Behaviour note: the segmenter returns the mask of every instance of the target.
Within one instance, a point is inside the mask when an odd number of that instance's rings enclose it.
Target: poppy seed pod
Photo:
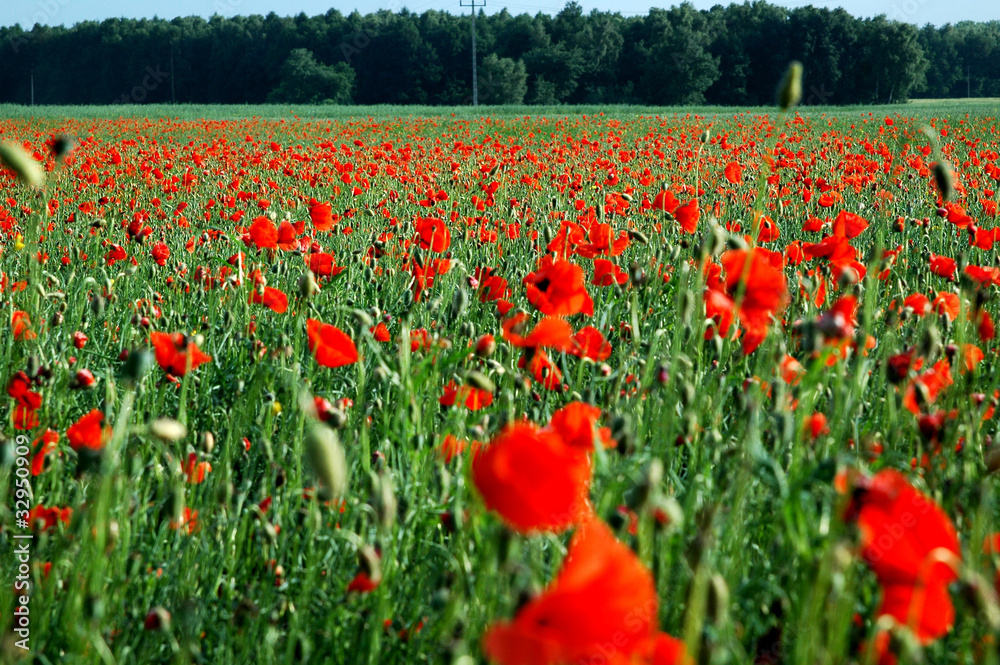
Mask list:
[[[41,165],[19,146],[5,142],[0,144],[0,161],[23,182],[33,187],[41,187],[44,183],[44,172]]]
[[[931,167],[936,186],[942,197],[942,201],[949,201],[954,191],[954,176],[951,168],[947,161],[942,159],[933,163]]]
[[[789,65],[778,87],[777,94],[777,105],[782,111],[786,111],[795,106],[800,102],[802,94],[802,77],[803,67],[801,63],[797,61],[792,61]]]
[[[306,436],[305,441],[307,459],[315,475],[326,491],[332,497],[339,497],[343,495],[346,489],[347,481],[347,464],[345,454],[335,431],[324,425],[317,424],[312,426]]]

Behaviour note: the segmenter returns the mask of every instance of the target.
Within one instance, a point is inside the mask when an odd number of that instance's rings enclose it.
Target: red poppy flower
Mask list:
[[[950,281],[953,280],[957,269],[957,264],[956,260],[952,258],[931,253],[929,262],[931,271],[936,275],[946,278]]]
[[[420,239],[419,244],[422,249],[429,250],[436,253],[441,253],[447,251],[450,245],[451,239],[450,231],[448,229],[443,220],[435,218],[418,218],[415,223],[415,227]]]
[[[862,557],[876,575],[884,592],[878,615],[891,615],[901,624],[911,626],[922,643],[926,644],[946,634],[954,622],[954,610],[946,587],[958,577],[954,565],[961,557],[956,531],[946,514],[931,500],[910,485],[901,474],[893,470],[884,470],[872,478],[855,478],[852,501],[846,517],[857,521],[860,532]]]
[[[931,309],[939,314],[944,314],[950,321],[954,321],[959,315],[961,308],[961,301],[959,295],[951,292],[938,292],[936,298],[931,302]]]
[[[557,390],[562,383],[562,373],[558,366],[554,364],[543,349],[538,348],[526,351],[518,361],[518,368],[527,369],[532,375],[535,381],[539,382],[548,390]]]
[[[103,411],[94,409],[83,416],[67,429],[66,435],[71,447],[75,450],[86,448],[93,450],[100,450],[110,439],[112,432],[110,425],[104,426],[105,417]]]
[[[367,571],[361,570],[355,576],[349,583],[346,588],[346,593],[369,593],[377,588],[381,580],[379,579],[373,579]]]
[[[859,235],[868,228],[869,222],[858,215],[845,211],[841,211],[833,223],[833,232],[835,236],[851,239]]]
[[[40,525],[41,530],[44,531],[54,527],[60,522],[65,524],[69,524],[72,514],[72,508],[68,507],[61,508],[53,507],[36,506],[29,511],[27,520],[33,529]]]
[[[761,248],[755,248],[750,250],[733,250],[723,253],[720,259],[725,274],[723,282],[713,289],[710,282],[706,297],[706,308],[710,318],[714,314],[720,317],[720,324],[725,321],[724,310],[735,308],[735,312],[746,330],[743,340],[743,351],[746,355],[756,349],[765,337],[770,318],[782,310],[788,300],[787,283],[781,268],[784,259],[780,255]],[[729,326],[719,326],[724,332]]]
[[[586,452],[593,452],[595,439],[605,448],[613,448],[616,444],[612,438],[610,428],[596,426],[601,414],[601,408],[582,402],[571,402],[553,414],[548,427],[557,432],[567,445],[578,448]]]
[[[918,316],[922,316],[931,311],[932,309],[930,300],[923,293],[915,293],[908,296],[904,299],[903,306],[905,308],[910,308]]]
[[[615,283],[623,285],[627,282],[629,278],[626,272],[610,260],[604,259],[594,259],[594,275],[590,283],[599,286],[610,286]]]
[[[443,406],[449,407],[453,406],[456,401],[463,403],[470,411],[476,411],[489,406],[493,401],[493,395],[490,391],[477,388],[467,385],[458,386],[455,381],[451,381],[445,386],[443,395],[439,399],[439,403]]]
[[[160,266],[165,266],[168,259],[169,259],[170,255],[169,247],[165,243],[159,242],[152,247],[150,254],[156,264]]]
[[[287,311],[288,305],[288,299],[286,294],[279,290],[271,287],[264,287],[263,293],[260,293],[255,290],[251,292],[250,303],[261,304],[277,313],[283,313]]]
[[[479,441],[472,441],[471,444],[448,433],[438,446],[437,451],[438,456],[445,464],[449,463],[456,457],[460,455],[469,449],[473,455],[477,454],[482,445]]]
[[[329,253],[318,252],[309,256],[308,263],[309,269],[315,274],[319,276],[332,277],[338,275],[346,269],[342,266],[337,266],[334,257]]]
[[[487,508],[496,511],[511,528],[521,532],[564,531],[590,512],[588,497],[591,470],[591,463],[587,453],[566,444],[555,431],[543,430],[528,422],[521,422],[505,428],[473,458],[472,471],[475,484]]]
[[[202,352],[195,343],[180,333],[169,334],[161,332],[152,332],[150,338],[154,347],[157,362],[163,370],[176,376],[184,376],[189,370],[193,370],[202,364],[212,361],[212,357]]]
[[[31,468],[33,476],[39,476],[45,469],[45,463],[47,455],[56,449],[56,445],[59,438],[59,433],[51,429],[46,429],[46,431],[33,442],[33,448],[35,451],[32,461]]]
[[[332,215],[332,206],[328,203],[321,203],[312,198],[310,205],[310,216],[313,226],[319,231],[328,231],[333,227],[334,223]]]
[[[380,322],[368,330],[370,332],[375,340],[383,343],[391,341],[391,334],[384,322]]]
[[[266,217],[260,216],[254,220],[249,230],[249,234],[252,241],[259,249],[263,249],[268,248],[277,249],[278,232],[272,221]]]
[[[31,390],[31,380],[25,371],[19,371],[10,379],[7,389],[9,395],[27,408],[33,410],[35,410],[41,407],[43,399],[41,394]]]
[[[546,317],[539,321],[528,335],[523,336],[516,332],[526,321],[528,315],[522,312],[513,316],[504,322],[502,326],[503,337],[517,347],[534,348],[542,347],[560,351],[568,351],[573,347],[572,336],[572,328],[565,320],[555,317]]]
[[[598,363],[607,360],[612,352],[612,347],[601,332],[592,326],[586,326],[573,335],[572,341],[573,345],[567,352],[581,358],[588,358]]]
[[[920,413],[920,405],[929,405],[934,403],[940,391],[953,383],[950,365],[947,359],[942,359],[937,362],[930,371],[920,375],[908,385],[904,398],[904,406],[915,415]]]
[[[333,368],[355,363],[359,357],[357,349],[354,343],[347,334],[335,326],[310,318],[307,322],[307,331],[309,350],[314,353],[316,360],[321,366]]]
[[[488,629],[482,647],[489,658],[503,665],[547,665],[600,662],[629,663],[632,655],[652,655],[648,651],[658,613],[658,601],[652,576],[632,550],[617,541],[609,529],[599,519],[592,517],[581,525],[572,538],[567,556],[556,578],[541,594],[520,608],[513,620],[495,624]]]
[[[568,316],[582,312],[589,316],[593,315],[593,302],[586,290],[583,269],[579,266],[564,260],[556,260],[547,266],[527,275],[523,281],[526,286],[528,301],[544,314],[552,316]]]
[[[725,178],[732,184],[742,184],[743,180],[743,172],[741,167],[735,162],[731,162],[726,165],[724,172]]]
[[[686,204],[677,208],[674,215],[680,225],[683,232],[687,234],[692,234],[696,233],[699,219],[699,213],[697,200],[692,200]]]
[[[278,227],[277,246],[284,251],[290,251],[298,248],[297,235],[297,230],[288,220],[283,220]]]
[[[212,470],[211,464],[207,461],[198,462],[196,453],[189,453],[187,460],[183,466],[182,470],[187,479],[187,482],[191,484],[199,484],[203,482],[206,474]]]
[[[12,332],[15,340],[23,341],[35,339],[37,335],[31,328],[31,321],[29,316],[26,312],[20,311],[15,311],[12,315],[11,322]]]
[[[668,190],[659,191],[652,202],[652,209],[665,212],[672,213],[677,209],[679,203],[674,194]]]

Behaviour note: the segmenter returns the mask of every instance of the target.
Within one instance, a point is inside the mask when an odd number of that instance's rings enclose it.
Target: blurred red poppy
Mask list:
[[[203,364],[212,360],[211,356],[202,352],[194,342],[181,333],[170,334],[161,332],[152,332],[149,338],[154,347],[157,362],[161,368],[167,372],[176,376],[181,376]]]
[[[947,515],[933,501],[911,486],[898,471],[887,469],[870,478],[859,476],[853,477],[852,500],[848,508],[847,519],[857,522],[860,532],[861,556],[876,575],[884,592],[878,614],[892,616],[901,624],[910,626],[922,643],[926,644],[943,636],[949,631],[954,621],[954,611],[947,587],[957,576],[956,565],[962,558],[955,529]]]
[[[79,419],[67,429],[66,436],[73,450],[79,450],[84,447],[93,450],[100,450],[110,439],[112,432],[110,425],[103,425],[105,418],[103,411],[97,409],[93,409]]]
[[[353,341],[340,329],[332,325],[323,323],[310,317],[307,321],[307,331],[309,350],[314,353],[316,360],[321,366],[333,368],[355,363],[359,357],[357,349]]]
[[[488,629],[483,641],[483,648],[488,657],[502,665],[549,665],[599,662],[630,663],[633,655],[649,655],[658,611],[658,601],[653,578],[632,550],[617,541],[609,528],[594,516],[583,522],[572,538],[567,556],[556,578],[541,594],[520,608],[513,620],[495,624]]]
[[[520,532],[559,531],[567,529],[589,513],[588,495],[591,469],[590,459],[587,453],[566,444],[555,431],[540,429],[531,422],[522,422],[506,427],[473,458],[472,471],[475,484],[487,508],[496,511],[510,527]]]

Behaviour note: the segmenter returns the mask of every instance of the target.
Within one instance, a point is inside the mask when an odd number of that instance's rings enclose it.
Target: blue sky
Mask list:
[[[195,15],[206,17],[216,14],[224,16],[276,13],[285,16],[295,15],[301,12],[311,15],[324,13],[332,7],[346,14],[356,9],[363,13],[385,8],[396,10],[405,7],[417,13],[430,9],[454,12],[460,11],[458,0],[350,0],[334,2],[326,0],[1,0],[0,5],[0,26],[19,24],[28,29],[36,23],[52,25],[70,25],[87,20],[102,20],[113,17],[148,18],[155,16],[162,18]],[[853,15],[864,17],[885,14],[890,18],[920,25],[954,23],[964,20],[1000,20],[1000,2],[990,0],[770,0],[774,4],[792,7],[809,5],[832,8],[842,7]],[[566,3],[562,0],[513,0],[509,2],[487,0],[487,11],[498,11],[505,6],[512,13],[557,13]],[[650,6],[648,0],[579,0],[585,11],[593,9],[618,11],[626,15],[646,14]],[[693,0],[693,4],[701,9],[729,2],[716,0]],[[680,3],[669,1],[652,5],[665,7]]]

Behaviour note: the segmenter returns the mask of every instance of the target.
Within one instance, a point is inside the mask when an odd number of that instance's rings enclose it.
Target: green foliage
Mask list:
[[[524,64],[527,88],[522,100],[540,105],[598,103],[770,105],[777,81],[789,61],[800,60],[805,66],[804,104],[892,103],[914,97],[1000,96],[1000,23],[966,23],[920,29],[881,17],[860,20],[843,11],[806,6],[789,9],[759,1],[697,10],[689,3],[628,17],[616,12],[584,11],[572,1],[554,16],[501,13],[477,15],[478,64],[503,79],[504,96],[517,101],[521,76],[506,63],[498,70],[491,57]],[[0,28],[0,102],[29,104],[33,73],[36,104],[180,103],[260,104],[269,100],[287,102],[330,99],[345,104],[462,104],[471,101],[471,17],[430,10],[418,15],[407,10],[344,15],[333,10],[314,17],[249,16],[84,22],[72,27]],[[331,88],[317,98],[309,88]]]
[[[510,105],[522,104],[527,91],[527,75],[524,63],[507,58],[500,58],[494,53],[487,55],[479,69],[479,91],[480,99],[487,104]]]
[[[333,66],[323,65],[317,61],[311,51],[304,49],[293,49],[281,71],[281,82],[268,96],[268,103],[297,103],[312,104],[323,101],[341,104],[350,102],[355,73],[345,62],[340,62]]]

